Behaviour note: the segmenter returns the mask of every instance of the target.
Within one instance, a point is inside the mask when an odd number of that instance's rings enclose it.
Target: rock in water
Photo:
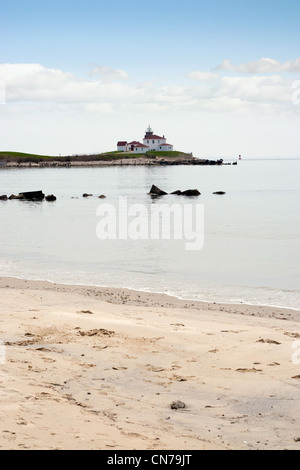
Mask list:
[[[182,191],[181,190],[177,190],[175,191],[174,191],[170,194],[175,195],[182,195]]]
[[[84,192],[83,197],[87,198],[85,197],[90,197],[94,195],[86,193],[85,193]]]
[[[47,195],[46,197],[46,201],[51,202],[56,201],[57,197],[52,194],[53,195]]]
[[[167,193],[162,190],[154,185],[152,185],[152,186],[149,193],[151,195],[158,196],[167,195]]]
[[[202,194],[196,189],[190,189],[185,191],[184,192],[183,190],[182,195],[187,196],[198,196]]]
[[[218,195],[223,195],[227,193],[223,191],[216,191],[218,192],[214,192],[213,194]]]
[[[43,200],[45,197],[44,193],[41,191],[32,191],[30,192],[25,192],[19,193],[19,196],[27,200]]]
[[[1,195],[0,198],[0,200],[5,200],[5,202],[8,198],[7,195]]]

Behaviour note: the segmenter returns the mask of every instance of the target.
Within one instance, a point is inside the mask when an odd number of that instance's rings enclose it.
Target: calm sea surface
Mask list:
[[[116,286],[173,294],[182,298],[235,303],[239,302],[287,307],[300,309],[300,159],[281,160],[243,160],[236,166],[209,167],[193,166],[143,167],[136,166],[120,167],[86,168],[0,169],[0,194],[17,194],[24,191],[41,190],[46,194],[56,194],[57,202],[0,201],[0,275],[73,284]],[[111,203],[118,209],[119,196],[128,196],[128,204],[144,204],[148,211],[154,203],[204,204],[205,221],[203,250],[186,251],[184,240],[99,240],[96,236],[96,228],[99,221],[96,212],[98,205]],[[152,200],[147,194],[153,183],[168,192],[180,189],[198,188],[202,195],[197,198],[186,198],[168,195],[161,199]],[[211,193],[221,190],[227,191],[225,196],[216,196]],[[81,198],[84,192],[95,194],[93,198]],[[95,195],[105,194],[108,198],[100,200]]]

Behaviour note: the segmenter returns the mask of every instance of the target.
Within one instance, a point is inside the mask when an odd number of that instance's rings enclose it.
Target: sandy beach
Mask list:
[[[136,450],[267,449],[300,449],[300,430],[299,415],[300,367],[292,359],[294,342],[300,338],[299,311],[243,305],[231,305],[184,301],[165,295],[96,287],[67,286],[42,282],[0,278],[0,337],[2,352],[0,367],[0,449],[65,449]],[[181,402],[182,408],[172,409],[173,402]]]

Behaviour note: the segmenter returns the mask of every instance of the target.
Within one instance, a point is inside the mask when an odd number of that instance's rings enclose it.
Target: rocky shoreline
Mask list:
[[[29,161],[3,161],[0,168],[45,168],[54,167],[58,168],[83,167],[119,166],[126,166],[130,165],[137,166],[143,165],[146,166],[189,165],[203,165],[207,166],[224,165],[223,160],[222,159],[214,160],[194,158],[189,155],[188,157],[179,157],[143,158],[130,158],[107,160],[109,159],[92,158],[88,159],[85,157],[80,158],[70,157],[70,160],[65,157],[60,159],[35,162]]]

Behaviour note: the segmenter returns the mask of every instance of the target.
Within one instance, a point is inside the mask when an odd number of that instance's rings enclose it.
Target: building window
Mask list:
[[[147,140],[147,144],[149,144],[149,140]]]
[[[155,142],[153,139],[152,143],[154,144]]]

